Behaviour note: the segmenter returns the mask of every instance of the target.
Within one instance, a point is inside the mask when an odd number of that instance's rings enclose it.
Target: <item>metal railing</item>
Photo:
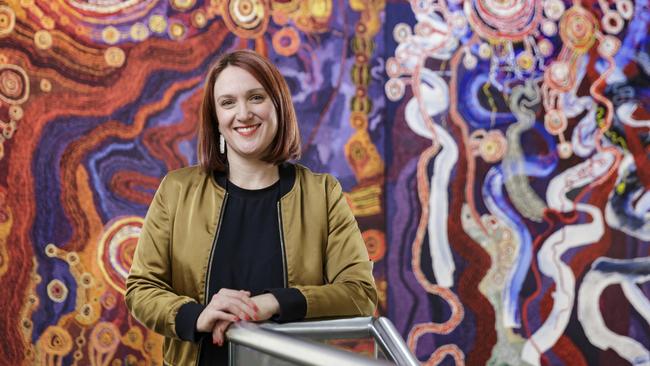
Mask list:
[[[388,361],[373,359],[341,350],[331,346],[309,340],[365,339],[373,338],[375,346],[375,359],[379,347],[387,359],[399,365],[412,366],[420,365],[418,360],[413,356],[390,320],[383,317],[378,318],[366,317],[290,323],[281,324],[267,323],[259,325],[251,323],[242,323],[231,326],[227,333],[230,344],[230,365],[248,364],[265,365],[335,365],[339,366],[350,365],[388,365]]]

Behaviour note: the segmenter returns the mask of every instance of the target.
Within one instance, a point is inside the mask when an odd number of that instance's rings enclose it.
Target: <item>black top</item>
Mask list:
[[[211,266],[208,300],[222,288],[250,290],[252,297],[269,291],[276,297],[280,305],[280,313],[271,319],[280,322],[302,320],[306,313],[306,300],[299,290],[292,288],[284,288],[285,277],[278,214],[278,204],[281,193],[281,185],[280,180],[268,187],[258,190],[248,190],[238,187],[224,179],[217,179],[227,190],[224,211]],[[176,331],[180,338],[184,340],[202,343],[199,365],[226,365],[228,360],[228,348],[226,343],[221,347],[212,344],[211,333],[201,333],[196,331],[196,322],[205,305],[195,303],[189,303],[181,306],[176,317]]]

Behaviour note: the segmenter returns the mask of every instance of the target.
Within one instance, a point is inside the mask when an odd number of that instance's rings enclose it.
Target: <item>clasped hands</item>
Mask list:
[[[213,344],[223,345],[225,338],[225,332],[232,323],[242,320],[249,321],[262,321],[267,320],[275,314],[279,312],[279,304],[274,295],[268,293],[251,297],[250,291],[228,289],[222,288],[213,296],[207,306],[200,314],[196,324],[197,331],[202,332],[211,332]]]

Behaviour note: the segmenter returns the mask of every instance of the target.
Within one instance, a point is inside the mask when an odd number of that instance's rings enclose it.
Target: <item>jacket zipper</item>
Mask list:
[[[277,208],[278,216],[279,230],[280,238],[280,242],[282,253],[282,260],[283,280],[284,288],[288,287],[287,273],[286,260],[286,254],[284,242],[283,226],[282,222],[281,209],[281,204],[278,199]]]
[[[208,270],[206,274],[205,282],[204,299],[204,306],[208,306],[209,290],[209,284],[212,266],[213,258],[222,222],[224,212],[228,198],[228,192],[225,192],[224,199],[222,205],[220,209],[218,223],[216,228],[216,232],[214,237],[212,245],[208,265]],[[199,365],[200,356],[202,347],[202,342],[199,342],[198,352],[197,355],[195,365]]]

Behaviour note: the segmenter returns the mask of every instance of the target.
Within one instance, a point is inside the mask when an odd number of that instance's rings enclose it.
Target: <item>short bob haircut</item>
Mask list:
[[[261,84],[271,99],[277,114],[278,127],[276,135],[262,159],[266,162],[278,165],[286,161],[299,158],[301,150],[301,143],[296,114],[292,103],[290,90],[285,80],[276,67],[264,57],[250,50],[239,50],[222,55],[210,69],[206,80],[201,110],[198,136],[197,153],[199,164],[206,173],[211,173],[215,171],[224,172],[228,170],[227,153],[219,154],[219,135],[214,92],[214,85],[221,72],[229,66],[234,66],[246,70]]]

